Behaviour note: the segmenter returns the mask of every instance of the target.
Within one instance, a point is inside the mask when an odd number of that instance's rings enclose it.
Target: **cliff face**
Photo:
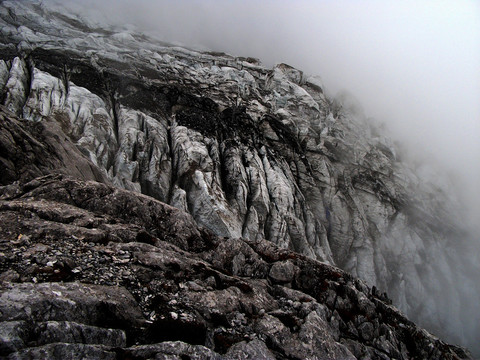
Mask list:
[[[226,54],[204,53],[159,44],[141,35],[96,28],[38,5],[4,1],[0,8],[0,88],[3,105],[11,112],[28,121],[24,124],[14,119],[3,125],[2,134],[25,133],[24,146],[13,152],[16,137],[5,135],[2,140],[2,184],[7,185],[16,180],[28,181],[56,170],[86,180],[94,180],[150,196],[191,215],[191,223],[210,230],[214,238],[227,237],[241,248],[267,240],[275,245],[340,268],[390,294],[395,304],[416,321],[451,339],[475,342],[480,322],[478,304],[467,304],[465,300],[480,293],[475,280],[480,274],[471,255],[472,264],[463,260],[461,239],[466,236],[442,189],[424,187],[408,166],[399,161],[394,147],[368,122],[354,104],[340,104],[327,98],[319,81],[283,63],[267,70],[254,59],[232,57]],[[118,235],[110,225],[101,231],[95,219],[89,230],[99,231],[102,241],[116,241]],[[243,261],[224,270],[243,277]],[[138,222],[135,232],[144,227],[148,238],[162,238],[151,234],[149,226]],[[265,266],[261,278],[273,282]],[[123,242],[139,240],[132,235]],[[267,342],[268,347],[285,354]],[[355,342],[362,337],[357,331]]]
[[[463,349],[448,345],[413,324],[393,306],[387,297],[344,271],[275,245],[265,240],[222,238],[198,226],[191,215],[147,196],[94,181],[79,180],[61,174],[36,177],[31,181],[0,186],[0,357],[11,359],[247,359],[307,359],[412,359],[470,359],[469,354]],[[28,124],[3,113],[1,118],[3,127],[0,148],[5,150],[6,138],[16,140],[8,143],[10,153],[25,153],[32,170],[24,177],[40,175],[51,170],[34,164],[45,163],[43,156],[50,151],[47,163],[63,174],[87,159],[79,152],[70,152],[67,164],[56,153],[56,139],[38,136],[46,131],[42,123],[36,125],[34,134]],[[91,166],[82,168],[78,177],[86,179],[98,176]],[[60,128],[56,128],[57,137],[66,137]],[[69,147],[74,145],[67,139],[62,145]],[[29,153],[24,150],[36,146],[36,151]]]

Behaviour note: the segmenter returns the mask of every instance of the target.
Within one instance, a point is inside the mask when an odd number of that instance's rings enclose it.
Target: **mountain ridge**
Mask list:
[[[374,135],[375,130],[358,114],[328,99],[316,80],[285,64],[267,70],[255,60],[156,45],[131,34],[86,30],[83,25],[54,14],[61,21],[46,25],[43,17],[23,4],[3,2],[2,13],[2,82],[3,102],[9,109],[27,119],[42,122],[45,117],[54,117],[68,136],[114,185],[150,195],[190,213],[198,224],[220,236],[243,237],[252,240],[263,238],[316,259],[338,265],[392,295],[395,302],[411,316],[439,330],[443,321],[455,322],[460,327],[473,320],[461,311],[462,295],[455,283],[463,273],[455,270],[460,258],[456,249],[448,248],[450,238],[461,237],[462,232],[452,219],[452,210],[444,208],[441,195],[426,192],[432,199],[416,200],[418,181],[409,170],[396,161],[396,152],[388,140]],[[453,289],[442,303],[434,294],[444,294],[444,283]],[[439,313],[441,307],[452,311],[446,321]],[[475,336],[475,324],[459,338]],[[62,33],[54,32],[60,25]]]

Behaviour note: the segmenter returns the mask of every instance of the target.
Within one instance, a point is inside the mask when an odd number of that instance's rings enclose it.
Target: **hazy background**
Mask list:
[[[480,2],[475,0],[400,1],[376,0],[359,1],[335,0],[317,1],[189,0],[179,1],[157,0],[82,0],[46,0],[61,3],[101,22],[125,26],[132,23],[137,30],[148,32],[163,40],[188,46],[226,52],[239,56],[257,57],[266,65],[285,62],[313,75],[320,75],[331,95],[346,88],[361,102],[367,115],[385,123],[393,138],[400,139],[418,159],[426,158],[441,164],[444,171],[449,171],[456,190],[460,190],[471,223],[476,224],[480,221]]]

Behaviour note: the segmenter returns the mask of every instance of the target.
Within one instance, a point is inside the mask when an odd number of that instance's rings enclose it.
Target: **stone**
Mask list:
[[[292,281],[294,277],[295,273],[295,268],[292,262],[288,261],[282,262],[278,262],[274,264],[271,268],[269,272],[269,276],[274,282],[281,283],[288,283]]]
[[[28,340],[28,332],[26,324],[24,321],[4,321],[0,323],[0,355],[3,356],[21,349],[25,348]]]
[[[110,322],[114,323],[121,321],[137,326],[143,322],[142,316],[133,298],[125,289],[113,287],[75,283],[42,283],[38,284],[26,283],[17,284],[7,283],[2,286],[0,296],[0,321],[18,321],[22,320],[37,321],[51,320],[58,321],[71,321],[94,325],[100,324],[104,325]]]
[[[72,344],[66,343],[56,343],[42,346],[24,349],[10,354],[7,359],[11,360],[30,359],[63,359],[67,360],[82,359],[91,359],[114,360],[117,358],[116,353],[109,348],[98,345]]]
[[[374,327],[372,323],[368,322],[363,322],[362,324],[357,327],[359,335],[364,339],[364,340],[369,341],[373,339],[374,335]]]
[[[42,345],[55,342],[64,343],[96,344],[113,347],[126,347],[126,336],[124,331],[116,329],[108,329],[80,324],[75,322],[53,321],[47,321],[47,322],[39,324],[35,331],[37,333],[37,337],[35,340],[38,345]]]
[[[8,270],[0,274],[0,281],[11,282],[17,282],[20,278],[20,276],[16,271],[12,270]]]
[[[256,339],[249,342],[243,341],[235,344],[229,349],[225,355],[226,359],[238,360],[245,359],[258,359],[273,360],[277,358],[274,355],[262,341]]]
[[[164,342],[156,344],[135,346],[125,349],[122,353],[127,358],[150,359],[154,358],[163,360],[172,359],[183,359],[188,358],[192,359],[205,360],[209,359],[214,360],[223,360],[223,356],[203,346],[193,345],[178,341],[173,341],[169,342]]]

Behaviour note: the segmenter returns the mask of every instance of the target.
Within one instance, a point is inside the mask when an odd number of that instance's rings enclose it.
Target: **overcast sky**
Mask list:
[[[313,75],[320,75],[331,94],[345,88],[359,99],[367,114],[387,124],[393,135],[409,145],[419,157],[427,153],[432,154],[449,170],[459,174],[458,184],[467,189],[472,206],[480,207],[480,0],[423,1],[353,0],[300,1],[204,0],[192,1],[138,0],[133,2],[125,0],[79,1],[69,0],[71,5],[89,12],[98,18],[120,24],[133,23],[140,30],[154,33],[163,40],[227,52],[234,55],[258,57],[267,65],[285,62]]]

